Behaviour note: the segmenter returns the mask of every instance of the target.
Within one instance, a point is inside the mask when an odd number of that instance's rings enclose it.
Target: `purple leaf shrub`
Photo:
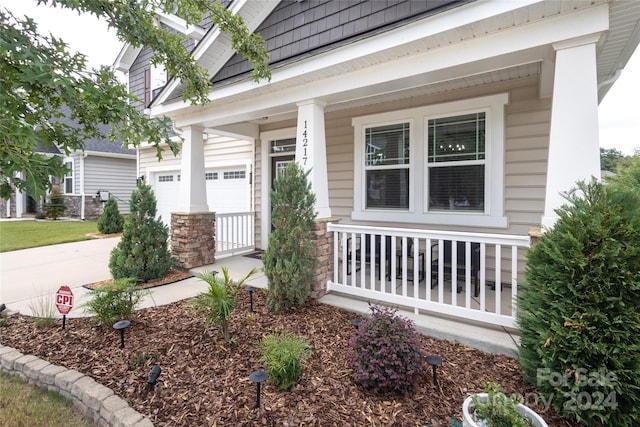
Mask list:
[[[353,349],[352,362],[355,382],[362,387],[384,394],[405,393],[413,391],[416,381],[421,375],[424,369],[422,361],[423,357],[417,334],[411,321],[396,314],[397,310],[389,307],[370,306],[371,312],[371,318],[361,321],[349,343]]]

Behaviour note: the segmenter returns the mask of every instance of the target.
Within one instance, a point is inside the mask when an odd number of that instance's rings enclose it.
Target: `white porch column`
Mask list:
[[[318,218],[331,218],[331,211],[329,206],[327,168],[324,111],[325,104],[317,100],[311,100],[298,103],[298,115],[295,160],[306,171],[310,169],[309,179],[311,183],[312,189],[316,196],[316,210]]]
[[[182,145],[181,154],[181,171],[180,196],[178,210],[183,213],[208,212],[209,210],[206,197],[205,175],[203,142],[203,128],[195,126],[183,128],[184,141]]]
[[[544,215],[542,219],[542,226],[550,229],[558,218],[554,211],[566,201],[560,194],[575,188],[577,181],[584,180],[589,181],[593,175],[600,179],[600,160],[598,130],[598,107],[596,57],[596,44],[598,36],[589,37],[554,45],[556,56],[550,132]]]

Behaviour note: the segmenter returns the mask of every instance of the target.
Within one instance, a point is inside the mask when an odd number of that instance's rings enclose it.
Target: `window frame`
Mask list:
[[[424,142],[425,146],[424,167],[424,211],[430,214],[454,213],[459,213],[459,211],[448,209],[430,209],[429,202],[429,190],[430,186],[429,177],[430,168],[460,167],[480,165],[484,165],[484,211],[475,210],[463,211],[467,213],[487,214],[487,203],[486,203],[490,181],[488,172],[490,134],[487,123],[490,123],[490,112],[485,108],[481,108],[454,114],[448,113],[426,116],[424,119],[425,127]],[[429,144],[429,122],[432,120],[466,115],[470,114],[485,113],[485,146],[483,159],[465,160],[452,160],[440,162],[431,162],[429,158],[429,149],[426,144]]]
[[[508,92],[493,95],[382,113],[352,118],[354,130],[354,197],[351,218],[355,220],[425,224],[499,228],[508,228],[508,221],[504,213],[504,188],[505,106],[509,101]],[[478,112],[485,112],[485,204],[484,211],[428,211],[428,123],[431,118],[447,117]],[[410,142],[409,147],[409,181],[410,197],[408,210],[390,209],[366,209],[366,199],[365,136],[367,128],[395,124],[409,121]]]
[[[410,193],[412,188],[411,179],[411,164],[412,142],[412,131],[411,133],[412,124],[411,120],[407,120],[372,126],[365,126],[363,129],[365,141],[362,166],[364,170],[363,180],[363,184],[364,191],[363,196],[364,198],[363,205],[367,211],[377,210],[380,211],[394,211],[405,212],[410,210],[411,206],[411,198]],[[379,165],[367,164],[367,156],[366,152],[367,148],[366,143],[367,130],[370,129],[383,127],[391,125],[401,125],[404,127],[405,123],[408,125],[409,139],[409,157],[407,163],[395,163],[383,165]],[[377,207],[367,208],[367,192],[366,188],[367,184],[366,177],[367,171],[384,171],[382,170],[396,171],[407,170],[409,175],[408,204],[408,208],[400,207],[383,206]]]
[[[75,164],[73,158],[65,158],[63,161],[63,165],[70,165],[69,171],[64,175],[62,182],[62,194],[75,194],[75,184],[74,180]],[[71,192],[67,192],[67,182],[70,181]]]

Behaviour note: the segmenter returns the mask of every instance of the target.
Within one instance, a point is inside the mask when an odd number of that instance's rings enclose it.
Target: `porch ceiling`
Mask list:
[[[337,98],[330,100],[324,111],[332,112],[357,108],[378,104],[442,93],[472,87],[502,82],[510,80],[535,76],[539,75],[541,71],[541,62],[535,62],[527,64],[476,74],[468,75],[460,78],[444,80],[428,84],[421,84],[417,83],[410,85],[406,81],[402,83],[388,84],[386,89],[378,90],[374,95],[369,95],[363,90],[358,98],[353,92],[350,99],[343,101]],[[250,123],[261,124],[296,118],[297,110],[293,105],[291,111],[262,117],[258,119],[249,121]],[[397,89],[398,85],[402,89]]]

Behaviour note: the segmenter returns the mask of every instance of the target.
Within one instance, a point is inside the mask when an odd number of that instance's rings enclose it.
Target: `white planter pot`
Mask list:
[[[472,398],[470,396],[465,399],[463,406],[463,427],[488,427],[482,420],[479,421],[475,419],[474,415]],[[535,412],[526,406],[518,403],[517,410],[524,416],[532,420],[534,427],[548,427],[547,423]],[[486,401],[488,397],[487,393],[478,393],[478,396],[481,401]]]

